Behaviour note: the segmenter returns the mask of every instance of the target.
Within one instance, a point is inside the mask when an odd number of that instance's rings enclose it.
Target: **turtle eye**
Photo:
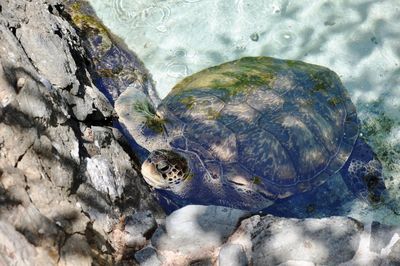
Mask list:
[[[162,173],[163,173],[167,172],[170,168],[169,164],[166,161],[162,161],[158,163],[156,167],[157,167],[157,171],[158,170]]]

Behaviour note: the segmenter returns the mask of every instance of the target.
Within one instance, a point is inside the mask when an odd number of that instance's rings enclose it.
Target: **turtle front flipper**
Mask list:
[[[127,131],[140,146],[151,152],[156,149],[168,148],[166,138],[166,129],[165,125],[167,121],[156,109],[148,96],[141,91],[133,87],[130,87],[123,92],[115,102],[115,109],[119,117],[119,121],[125,131]]]
[[[358,138],[354,146],[354,148],[348,160],[340,171],[345,182],[351,191],[355,193],[356,196],[371,203],[379,203],[383,201],[387,193],[383,177],[382,176],[382,165],[370,146],[365,141],[360,138]]]

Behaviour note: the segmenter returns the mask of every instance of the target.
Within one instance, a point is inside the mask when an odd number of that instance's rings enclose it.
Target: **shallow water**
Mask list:
[[[400,202],[400,26],[400,4],[399,0],[373,1],[360,0],[350,1],[323,1],[219,0],[90,0],[98,15],[113,33],[121,37],[146,65],[153,77],[154,83],[160,97],[164,97],[179,80],[206,67],[246,56],[257,56],[262,55],[288,59],[297,59],[328,67],[339,75],[357,107],[358,113],[362,123],[362,133],[378,154],[384,165],[385,181],[392,198]],[[344,214],[365,221],[376,220],[387,223],[400,223],[400,219],[384,206],[372,207],[361,201],[355,199],[344,204]]]

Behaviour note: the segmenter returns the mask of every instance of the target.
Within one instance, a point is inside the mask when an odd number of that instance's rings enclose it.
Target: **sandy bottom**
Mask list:
[[[338,73],[356,105],[362,122],[362,133],[377,152],[385,167],[385,180],[391,196],[400,203],[400,26],[400,2],[396,0],[377,1],[357,0],[328,1],[250,0],[119,0],[90,0],[99,16],[112,31],[126,41],[129,47],[138,54],[152,74],[160,97],[164,97],[179,80],[201,69],[245,56],[257,56],[261,55],[291,59],[297,59],[328,67]],[[348,215],[363,221],[376,220],[387,223],[400,223],[400,218],[384,207],[373,207],[356,200],[350,203],[352,211]]]

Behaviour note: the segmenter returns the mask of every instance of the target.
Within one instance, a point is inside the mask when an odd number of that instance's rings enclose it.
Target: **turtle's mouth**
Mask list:
[[[158,189],[162,189],[168,187],[168,186],[165,182],[162,177],[157,170],[154,164],[149,162],[147,159],[142,165],[141,170],[142,175],[147,183],[151,186]]]

